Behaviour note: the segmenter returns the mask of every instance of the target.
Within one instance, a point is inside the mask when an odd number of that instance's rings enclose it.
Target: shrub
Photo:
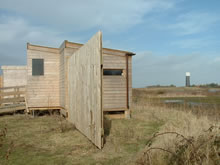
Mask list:
[[[190,137],[186,137],[183,135],[176,132],[168,132],[158,133],[156,134],[149,140],[148,145],[144,152],[143,151],[143,156],[139,159],[137,160],[137,164],[144,164],[148,165],[155,164],[160,164],[160,162],[163,162],[164,164],[175,165],[216,165],[220,164],[220,135],[219,133],[220,127],[212,126],[208,129],[208,130],[202,133],[197,137],[192,136]],[[152,141],[159,136],[166,136],[167,134],[171,134],[176,136],[174,140],[173,141],[173,146],[171,147],[151,147]],[[153,152],[156,150],[163,151],[160,155],[160,160],[156,159],[155,158],[158,153],[159,152]]]

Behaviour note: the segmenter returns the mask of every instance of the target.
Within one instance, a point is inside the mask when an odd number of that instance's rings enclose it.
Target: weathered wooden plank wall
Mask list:
[[[63,47],[61,50],[60,55],[60,106],[64,108],[68,113],[69,108],[69,104],[68,89],[68,80],[69,72],[68,74],[69,68],[69,61],[70,55],[71,57],[76,50],[77,52],[77,49],[75,49]]]
[[[25,110],[26,108],[25,93],[26,95],[26,86],[17,86],[13,87],[10,87],[0,88],[0,114],[3,113],[9,113],[9,112],[13,113],[18,110]]]
[[[131,54],[131,52],[121,51],[112,49],[104,48],[102,49],[103,57],[103,68],[106,69],[123,69],[123,75],[121,76],[104,76],[103,81],[103,93],[104,91],[103,99],[104,111],[107,111],[126,110],[125,115],[125,117],[129,118],[132,100],[132,56],[128,56],[128,70],[127,69],[127,54]],[[68,51],[65,51],[65,55],[68,52],[73,52],[77,50],[84,45],[80,44],[74,43],[66,41],[61,45]],[[65,85],[66,93],[68,93],[68,84]],[[68,97],[66,97],[66,105],[68,105]],[[127,91],[127,77],[128,79],[128,94]],[[68,106],[66,106],[67,111],[68,110]],[[127,76],[127,71],[128,71],[128,75]],[[63,99],[64,97],[60,98]]]
[[[3,86],[3,78],[4,77],[0,76],[0,88],[4,87]]]
[[[59,87],[59,72],[60,58],[59,49],[55,48],[50,48],[32,45],[28,44],[27,53],[27,98],[28,106],[31,107],[56,107],[60,106]],[[42,76],[32,76],[32,59],[44,59],[44,75]]]
[[[103,69],[122,69],[123,71],[123,75],[121,76],[103,76],[103,87],[104,91],[103,95],[104,99],[103,105],[104,103],[104,109],[116,109],[114,108],[121,109],[127,109],[127,93],[126,74],[126,58],[125,54],[120,56],[118,55],[111,55],[104,53],[103,56]]]
[[[94,36],[83,46],[70,57],[69,62],[69,100],[70,104],[69,105],[69,121],[75,124],[76,128],[82,132],[86,136],[98,147],[101,148],[103,143],[102,135],[103,131],[103,122],[102,99],[102,70],[101,66],[102,62],[102,36],[101,32],[99,32]]]
[[[3,77],[2,86],[5,87],[22,86],[27,85],[27,67],[25,66],[2,66],[1,68],[3,72]]]

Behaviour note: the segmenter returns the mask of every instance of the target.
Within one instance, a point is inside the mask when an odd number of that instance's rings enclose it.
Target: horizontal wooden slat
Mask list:
[[[3,109],[9,107],[19,107],[25,105],[25,103],[18,103],[16,104],[1,105],[0,108],[1,109]]]
[[[109,83],[105,83],[107,82],[103,83],[103,88],[126,88],[126,83],[125,82],[123,83],[117,83],[119,84],[115,83],[113,84]]]
[[[37,107],[35,108],[40,107],[48,107],[48,104],[41,103],[40,106],[38,102],[38,104],[35,102],[32,103],[31,101],[30,103],[27,104],[32,106],[30,107]],[[54,106],[52,107],[56,106],[59,107],[59,105],[60,107],[59,102],[53,102],[55,103],[51,103],[49,106],[49,107]]]
[[[108,108],[112,107],[110,108],[117,108],[126,107],[126,102],[122,103],[116,103],[118,102],[114,103],[108,103],[104,102],[104,108],[110,107]]]
[[[103,64],[103,69],[126,69],[125,65],[115,65],[107,64]]]
[[[112,93],[117,94],[126,94],[127,92],[128,91],[124,91],[120,90],[122,91],[114,90],[115,91],[110,90],[108,91],[104,91],[104,94]]]
[[[2,92],[1,91],[0,96],[5,96],[18,95],[25,94],[27,92],[23,91],[18,91],[16,92]]]
[[[13,89],[17,88],[15,89],[20,88],[26,88],[26,86],[12,86],[10,87],[6,87],[0,88],[0,90],[4,90]]]
[[[112,58],[114,59],[115,57],[117,59],[118,58],[125,59],[125,56],[116,56],[112,54],[110,54],[104,53],[103,56],[103,58],[109,58],[107,57]]]
[[[103,100],[106,101],[113,101],[117,102],[115,101],[120,102],[126,102],[126,96],[125,96],[121,97],[123,96],[119,97],[120,96],[116,97],[118,96],[114,97],[108,97],[104,96]]]
[[[25,98],[23,97],[20,97],[16,98],[1,98],[0,100],[0,104],[5,103],[17,102],[21,102],[25,101]]]
[[[126,103],[105,103],[104,105],[105,109],[106,107],[113,108],[122,108],[126,107]]]
[[[49,53],[47,52],[55,53],[59,53],[59,49],[58,48],[54,48],[41,46],[28,44],[27,49],[27,50],[29,53],[39,51],[42,53],[45,52]]]
[[[126,106],[126,102],[105,102],[104,107],[107,106],[120,106],[118,107],[117,108],[125,107]]]
[[[106,83],[113,83],[111,82],[118,83],[126,83],[126,78],[123,76],[118,77],[120,76],[103,76],[103,81],[104,85]]]
[[[117,103],[115,102],[122,103],[126,103],[126,97],[119,97],[121,98],[117,97],[116,99],[112,98],[106,98],[104,97],[103,101],[106,102],[112,102]]]
[[[108,80],[104,80],[103,83],[104,85],[107,84],[113,83],[112,84],[120,86],[121,85],[122,86],[126,85],[124,81],[119,82],[121,81]],[[107,81],[109,82],[106,82]]]
[[[55,96],[57,97],[53,97],[41,96],[37,96],[37,98],[35,98],[34,96],[30,98],[28,102],[28,103],[33,102],[37,104],[39,104],[39,102],[42,103],[47,103],[47,105],[49,101],[50,103],[53,102],[58,102],[59,104],[59,97]]]
[[[59,110],[63,109],[63,108],[59,106],[55,106],[45,107],[47,106],[43,107],[39,107],[35,106],[37,107],[31,107],[27,108],[31,111],[34,110],[50,110],[61,109]]]
[[[125,91],[107,91],[103,92],[103,95],[106,96],[119,96],[117,97],[122,96],[127,96],[127,92]]]
[[[26,108],[25,104],[19,104],[21,105],[13,106],[8,106],[0,107],[0,114],[3,113],[16,112],[14,111],[21,110],[25,110]]]
[[[114,87],[116,88],[104,88],[103,90],[104,92],[113,91],[123,91],[128,92],[125,90],[128,90],[124,87],[118,88]]]

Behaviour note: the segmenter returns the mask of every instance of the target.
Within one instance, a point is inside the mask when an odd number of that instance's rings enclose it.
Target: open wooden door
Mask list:
[[[69,87],[69,98],[70,102],[69,109],[69,121],[75,124],[76,128],[93,142],[97,147],[101,149],[103,145],[103,136],[104,132],[103,125],[102,95],[102,34],[103,33],[99,32],[93,36],[90,40],[71,56],[69,60],[69,81],[68,79]]]

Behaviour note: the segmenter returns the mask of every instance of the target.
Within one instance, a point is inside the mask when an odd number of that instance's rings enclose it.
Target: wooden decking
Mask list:
[[[0,88],[0,114],[7,113],[13,113],[17,111],[28,111],[26,100],[26,87],[24,86],[16,86],[14,87],[10,87]]]

